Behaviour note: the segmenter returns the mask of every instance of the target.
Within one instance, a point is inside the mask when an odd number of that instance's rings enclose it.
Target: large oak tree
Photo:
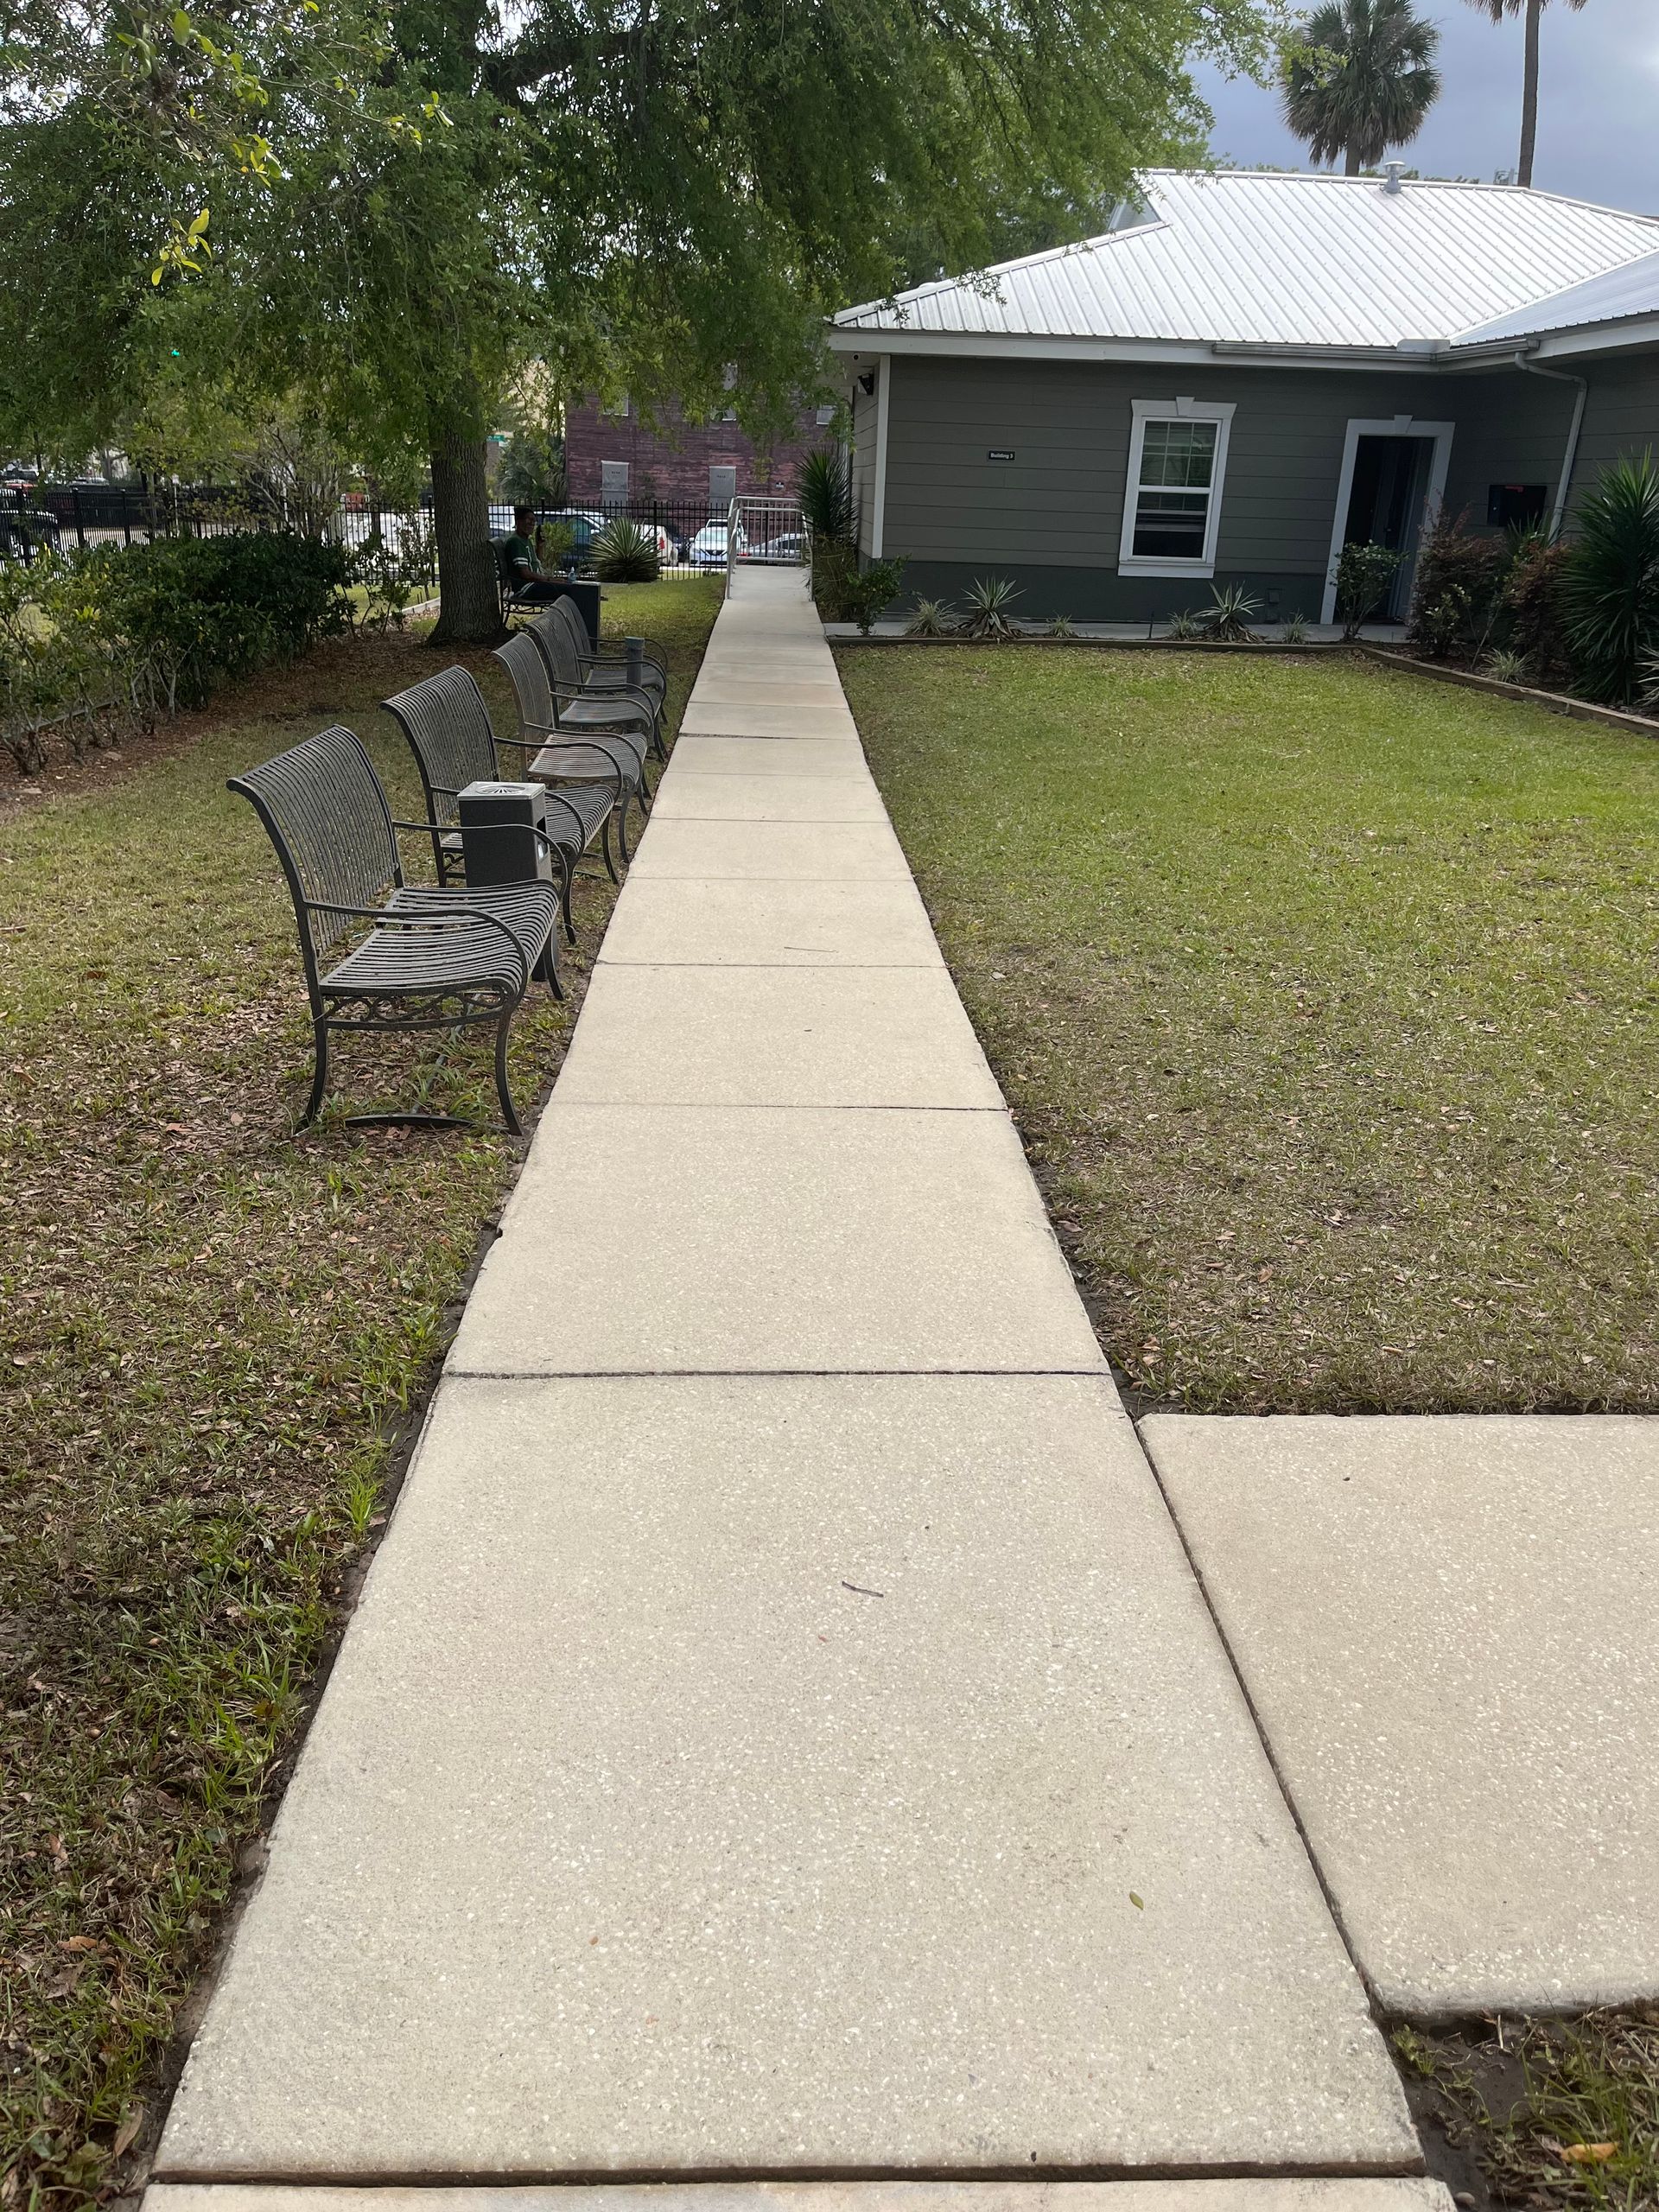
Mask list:
[[[126,6],[16,0],[3,13],[0,203],[11,257],[0,287],[0,439],[69,454],[116,443],[157,393],[301,394],[360,457],[390,473],[419,455],[432,473],[446,638],[487,637],[498,624],[484,504],[485,435],[512,379],[539,360],[555,387],[724,403],[734,365],[741,407],[757,425],[815,385],[823,315],[900,282],[921,232],[943,265],[963,270],[994,256],[1006,211],[1039,188],[1058,205],[1087,210],[1111,199],[1136,164],[1191,147],[1205,120],[1185,67],[1194,51],[1259,67],[1268,0],[278,0],[151,17]]]

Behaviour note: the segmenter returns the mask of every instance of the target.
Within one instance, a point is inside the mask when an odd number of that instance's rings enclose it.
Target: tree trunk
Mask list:
[[[1522,187],[1530,187],[1533,178],[1538,109],[1540,64],[1540,24],[1542,0],[1527,0],[1525,17],[1522,116],[1516,181]]]
[[[494,552],[490,542],[485,468],[486,436],[475,424],[450,422],[435,431],[430,454],[441,607],[429,642],[435,645],[493,643],[500,638],[503,628]]]
[[[1358,176],[1361,173],[1361,165],[1357,148],[1351,143],[1345,150],[1344,175],[1351,177]]]

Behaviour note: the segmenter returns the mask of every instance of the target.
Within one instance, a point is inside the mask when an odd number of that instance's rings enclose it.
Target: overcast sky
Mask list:
[[[1588,0],[1581,14],[1556,0],[1543,15],[1539,134],[1534,185],[1648,213],[1659,213],[1659,0]],[[1513,170],[1518,142],[1522,29],[1518,16],[1498,25],[1465,0],[1419,0],[1419,11],[1440,26],[1442,94],[1404,158],[1426,173],[1491,180],[1497,170]],[[1217,156],[1248,164],[1308,167],[1306,147],[1284,129],[1276,94],[1205,71],[1199,84],[1217,118],[1211,144]]]

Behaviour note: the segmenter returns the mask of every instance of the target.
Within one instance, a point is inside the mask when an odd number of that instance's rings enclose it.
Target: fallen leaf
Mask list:
[[[100,1948],[98,1940],[83,1934],[60,1940],[59,1948],[70,1952],[91,1952]]]
[[[1617,2143],[1609,2141],[1592,2143],[1583,2142],[1564,2146],[1560,2154],[1564,2159],[1577,2164],[1600,2164],[1611,2160],[1617,2153]]]
[[[122,2121],[111,2147],[111,2158],[119,2158],[131,2146],[143,2125],[145,2115],[145,2107],[142,2101],[132,2107]]]
[[[1131,1904],[1138,1910],[1144,1910],[1144,1904],[1142,1898],[1136,1893],[1132,1891],[1128,1893]]]

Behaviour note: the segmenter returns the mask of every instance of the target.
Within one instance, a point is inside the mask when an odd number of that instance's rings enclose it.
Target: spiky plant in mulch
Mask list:
[[[1189,609],[1179,609],[1170,616],[1166,626],[1166,636],[1172,640],[1183,641],[1196,639],[1203,634],[1199,619]]]
[[[1578,510],[1564,582],[1567,634],[1576,688],[1591,698],[1624,705],[1636,696],[1646,658],[1659,652],[1659,470],[1650,453],[1618,461],[1604,470]]]
[[[1249,625],[1260,611],[1260,601],[1239,586],[1231,585],[1213,591],[1211,604],[1198,617],[1198,633],[1207,640],[1216,642],[1255,642],[1255,633]]]
[[[966,635],[978,639],[1003,640],[1017,634],[1008,610],[1021,592],[1007,578],[993,577],[976,580],[966,594],[967,619],[964,626]]]
[[[1070,617],[1063,613],[1058,613],[1050,619],[1044,633],[1051,639],[1075,639],[1078,633]]]
[[[1308,642],[1310,631],[1308,619],[1299,611],[1292,613],[1284,622],[1281,631],[1281,642],[1292,645],[1300,645]]]
[[[908,636],[924,638],[942,638],[955,635],[957,626],[955,609],[950,603],[936,599],[918,598],[905,632]]]

